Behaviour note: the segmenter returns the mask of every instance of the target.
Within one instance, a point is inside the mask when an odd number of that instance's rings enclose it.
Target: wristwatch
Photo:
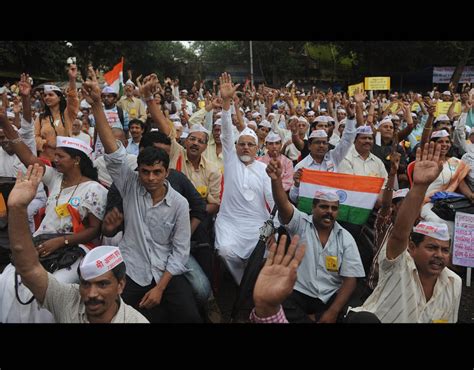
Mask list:
[[[68,246],[69,244],[69,242],[67,238],[66,237],[65,235],[64,237],[64,245]]]

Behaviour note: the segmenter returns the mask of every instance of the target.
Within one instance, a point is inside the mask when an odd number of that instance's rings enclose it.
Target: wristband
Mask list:
[[[146,97],[144,100],[148,102],[149,101],[154,100],[154,99],[153,95],[149,95],[151,96]]]

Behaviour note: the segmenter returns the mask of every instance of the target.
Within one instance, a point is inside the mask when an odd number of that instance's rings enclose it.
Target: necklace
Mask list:
[[[60,191],[56,196],[56,208],[58,205],[58,201],[61,195],[63,190],[66,188],[64,184],[64,180],[61,182]],[[79,182],[75,187],[71,195],[68,200],[65,204],[69,203],[69,202],[75,193],[77,189],[81,182],[80,181],[82,179],[79,179]]]

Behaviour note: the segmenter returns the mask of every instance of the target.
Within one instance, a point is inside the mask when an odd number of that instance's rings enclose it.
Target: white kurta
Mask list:
[[[248,259],[258,241],[259,235],[259,229],[270,216],[270,211],[274,205],[271,187],[271,181],[265,170],[267,165],[256,160],[251,165],[246,165],[238,158],[232,134],[232,125],[230,111],[222,111],[222,132],[221,137],[224,156],[224,190],[220,209],[215,223],[216,233],[216,241],[215,245],[217,249],[229,248],[238,256],[243,259]]]

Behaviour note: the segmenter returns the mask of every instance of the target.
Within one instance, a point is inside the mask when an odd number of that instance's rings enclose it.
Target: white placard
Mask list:
[[[456,212],[455,221],[455,229],[453,247],[453,264],[456,265],[470,267],[474,267],[474,214],[470,214],[461,212]]]

